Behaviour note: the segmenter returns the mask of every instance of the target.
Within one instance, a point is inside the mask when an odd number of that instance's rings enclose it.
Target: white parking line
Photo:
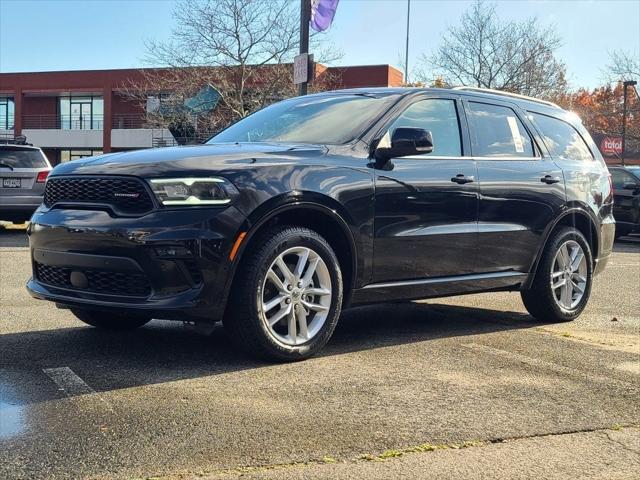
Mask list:
[[[463,344],[464,347],[526,364],[535,367],[551,370],[559,374],[575,377],[579,377],[588,381],[597,381],[624,389],[628,389],[630,385],[637,386],[635,383],[609,377],[603,375],[593,374],[569,367],[562,366],[555,363],[517,353],[491,347],[484,345],[473,343]]]
[[[53,368],[43,369],[44,373],[51,378],[66,395],[70,397],[80,395],[97,393],[68,367],[59,367],[57,368]]]
[[[99,394],[86,383],[68,367],[59,367],[55,368],[42,369],[43,371],[68,397],[73,398],[83,395],[94,395],[106,405],[109,410],[113,411],[111,405]]]

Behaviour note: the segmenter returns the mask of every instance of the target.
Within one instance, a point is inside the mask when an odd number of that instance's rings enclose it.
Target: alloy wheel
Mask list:
[[[585,254],[579,243],[573,240],[569,240],[561,245],[555,255],[550,276],[551,287],[555,301],[562,308],[566,310],[572,310],[579,304],[583,297],[587,286],[587,278],[588,274],[587,261]]]
[[[332,294],[331,278],[328,267],[320,255],[310,248],[300,246],[288,249],[277,256],[268,269],[263,282],[262,294],[259,299],[260,315],[269,333],[278,341],[289,346],[299,345],[307,342],[316,336],[326,321],[331,306]]]

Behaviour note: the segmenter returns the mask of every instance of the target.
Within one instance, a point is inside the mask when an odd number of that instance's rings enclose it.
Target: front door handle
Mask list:
[[[540,179],[541,181],[542,182],[548,184],[553,184],[558,183],[560,182],[560,178],[551,176],[552,175],[546,175]]]
[[[464,184],[474,182],[474,179],[475,180],[473,176],[466,176],[463,174],[459,174],[451,178],[451,182],[457,183],[460,184]]]

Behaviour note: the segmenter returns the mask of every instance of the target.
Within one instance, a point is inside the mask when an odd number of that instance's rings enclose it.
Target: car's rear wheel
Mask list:
[[[132,330],[140,327],[148,323],[151,319],[147,317],[119,314],[96,310],[72,309],[71,312],[81,321],[91,326],[105,330],[120,331]]]
[[[549,239],[539,264],[534,281],[530,289],[521,292],[524,305],[531,315],[541,321],[557,322],[570,321],[578,317],[586,306],[590,296],[592,281],[592,256],[590,247],[584,236],[574,228],[564,227],[555,231]]]
[[[343,291],[340,267],[336,256],[328,242],[317,233],[307,228],[295,227],[280,227],[267,231],[252,243],[253,249],[247,253],[240,266],[223,322],[226,330],[234,343],[252,355],[265,359],[281,361],[290,361],[306,359],[314,354],[326,344],[335,329],[341,309]]]

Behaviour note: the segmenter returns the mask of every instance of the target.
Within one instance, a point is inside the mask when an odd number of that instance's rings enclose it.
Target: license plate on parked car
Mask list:
[[[21,188],[22,184],[21,183],[21,179],[19,178],[4,178],[2,181],[2,187],[5,188]]]

